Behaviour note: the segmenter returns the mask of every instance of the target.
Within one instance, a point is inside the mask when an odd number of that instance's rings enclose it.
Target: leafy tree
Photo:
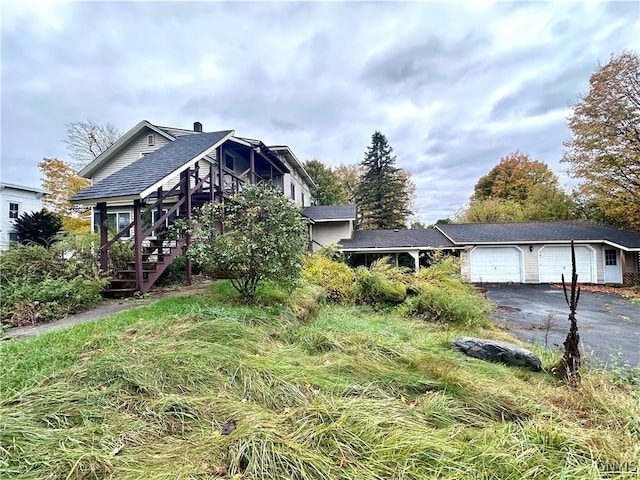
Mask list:
[[[206,203],[187,228],[193,240],[187,252],[206,274],[222,272],[230,275],[232,284],[244,297],[253,297],[260,280],[270,280],[286,287],[294,285],[298,278],[302,267],[302,257],[306,249],[306,225],[299,212],[281,193],[268,184],[245,187],[242,193],[223,203],[218,204]]]
[[[632,52],[625,52],[617,56],[612,56],[607,64],[598,68],[591,76],[589,92],[574,105],[574,110],[568,124],[574,136],[564,143],[566,149],[561,162],[569,163],[569,172],[573,177],[583,180],[580,189],[582,193],[592,198],[619,224],[640,230],[640,55]]]
[[[347,203],[354,204],[360,179],[363,173],[363,169],[361,165],[346,165],[342,164],[334,169],[334,171],[342,188],[346,195]]]
[[[392,155],[393,151],[386,138],[381,132],[377,131],[372,135],[372,145],[368,147],[361,165],[363,172],[357,187],[355,199],[358,210],[360,227],[371,229],[383,229],[404,228],[407,218],[411,213],[410,207],[411,199],[408,181],[408,174],[395,166],[396,157]]]
[[[455,213],[454,220],[457,223],[491,223],[510,222],[525,221],[525,216],[523,210],[522,205],[512,200],[507,200],[499,198],[486,198],[481,200],[474,200],[460,210]]]
[[[533,160],[529,155],[517,151],[502,158],[496,166],[486,175],[480,178],[475,187],[473,197],[475,199],[498,198],[520,202],[525,202],[531,194],[533,189],[542,186],[555,190],[559,189],[557,176],[551,172],[546,164],[537,160]]]
[[[569,219],[574,217],[573,203],[570,196],[563,191],[556,176],[545,163],[531,159],[529,155],[519,152],[515,152],[503,158],[487,175],[480,178],[476,185],[468,205],[456,213],[455,221],[472,223],[522,221],[541,221]]]
[[[73,161],[71,166],[79,171],[106,150],[118,140],[122,134],[116,127],[109,123],[98,124],[88,120],[84,121],[73,122],[66,124],[67,137],[65,141],[71,157]]]
[[[304,167],[316,184],[316,188],[311,192],[318,205],[339,205],[348,203],[347,193],[337,174],[331,168],[326,166],[317,159],[305,161]]]
[[[76,175],[76,171],[68,164],[61,160],[53,158],[45,158],[38,164],[43,176],[42,182],[43,188],[49,192],[43,199],[44,206],[61,217],[64,229],[70,232],[76,232],[89,231],[91,221],[87,216],[91,211],[85,206],[72,204],[68,199],[74,194],[90,186],[90,181]]]
[[[43,210],[31,213],[25,212],[15,220],[14,227],[19,242],[24,243],[34,243],[46,247],[50,246],[54,241],[56,235],[62,230],[62,220],[57,214]]]

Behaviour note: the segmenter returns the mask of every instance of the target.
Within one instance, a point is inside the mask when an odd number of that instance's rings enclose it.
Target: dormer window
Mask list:
[[[153,146],[155,143],[155,136],[154,134],[151,134],[147,135],[147,145],[149,146]]]

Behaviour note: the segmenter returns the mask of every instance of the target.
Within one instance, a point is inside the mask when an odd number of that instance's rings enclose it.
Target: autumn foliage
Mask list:
[[[607,213],[608,220],[623,226],[640,230],[640,56],[632,52],[625,52],[611,58],[609,62],[596,70],[589,79],[589,92],[574,105],[574,111],[569,123],[573,136],[565,142],[566,152],[561,160],[569,165],[569,174],[583,181],[580,187],[582,193],[595,200],[602,210]]]
[[[72,195],[87,188],[90,184],[89,180],[78,176],[73,168],[64,161],[54,158],[44,158],[38,165],[43,175],[42,184],[43,188],[49,192],[43,199],[43,203],[46,209],[58,214],[62,218],[63,226],[66,231],[75,232],[89,231],[90,225],[90,209],[83,205],[74,205],[68,200]]]

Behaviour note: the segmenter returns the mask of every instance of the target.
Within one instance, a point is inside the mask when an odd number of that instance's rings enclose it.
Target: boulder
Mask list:
[[[540,359],[532,352],[524,348],[514,344],[487,339],[483,339],[470,337],[461,337],[452,341],[452,345],[458,350],[467,355],[488,361],[502,363],[508,365],[522,367],[535,371],[541,371],[542,367]]]

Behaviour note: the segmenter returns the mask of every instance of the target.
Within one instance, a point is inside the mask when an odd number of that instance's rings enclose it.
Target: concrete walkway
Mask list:
[[[107,317],[112,314],[123,311],[148,305],[162,298],[171,297],[187,296],[204,291],[211,286],[214,282],[205,282],[183,287],[178,290],[164,291],[156,291],[143,298],[136,299],[134,298],[107,300],[103,300],[90,310],[75,314],[69,315],[64,318],[54,322],[18,327],[14,327],[4,332],[4,340],[8,340],[13,339],[18,340],[48,332],[65,328],[77,324],[84,323]]]

